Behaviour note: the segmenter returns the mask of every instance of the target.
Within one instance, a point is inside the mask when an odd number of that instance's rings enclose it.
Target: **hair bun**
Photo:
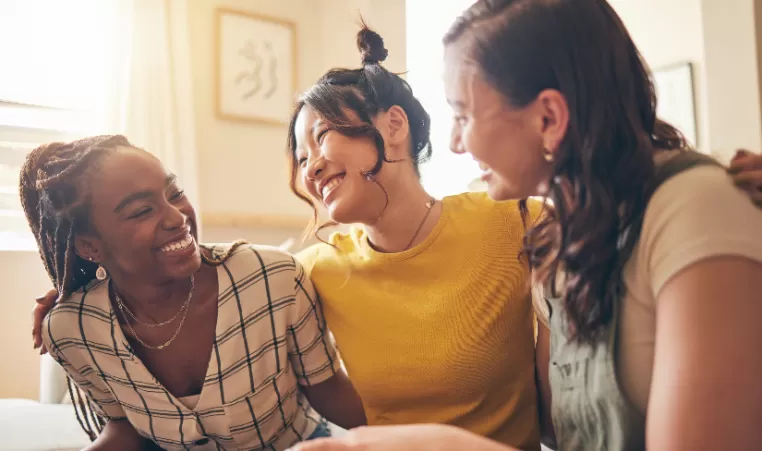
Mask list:
[[[378,64],[386,59],[388,55],[388,51],[384,46],[383,38],[376,32],[363,25],[363,28],[358,32],[357,39],[357,46],[361,53],[362,63],[363,65],[370,64]]]

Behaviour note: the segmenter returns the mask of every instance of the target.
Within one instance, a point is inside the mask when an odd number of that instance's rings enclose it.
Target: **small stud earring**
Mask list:
[[[553,152],[549,149],[547,147],[543,147],[543,157],[546,162],[550,163],[554,162],[555,158],[555,156]]]

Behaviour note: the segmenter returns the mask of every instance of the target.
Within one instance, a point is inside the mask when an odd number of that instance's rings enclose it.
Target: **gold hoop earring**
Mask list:
[[[543,157],[546,162],[550,163],[554,162],[555,158],[555,154],[549,149],[547,147],[543,147],[543,152],[542,150]]]

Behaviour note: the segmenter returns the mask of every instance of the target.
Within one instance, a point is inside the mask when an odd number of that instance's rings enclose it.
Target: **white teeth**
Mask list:
[[[187,248],[194,242],[192,237],[189,233],[186,237],[178,241],[168,244],[159,249],[163,252],[172,252],[181,250]]]
[[[344,176],[343,175],[341,176],[337,176],[331,179],[322,189],[322,193],[321,193],[324,199],[330,192],[330,191],[340,184],[343,180]]]

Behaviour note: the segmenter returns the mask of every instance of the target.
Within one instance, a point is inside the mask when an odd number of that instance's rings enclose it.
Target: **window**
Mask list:
[[[446,101],[442,79],[443,71],[443,51],[442,38],[457,16],[472,4],[475,0],[439,0],[435,5],[429,0],[406,0],[407,66],[407,79],[417,97],[431,116],[431,139],[433,147],[433,158],[422,166],[422,180],[425,187],[430,194],[439,198],[469,190],[481,173],[475,161],[467,156],[450,153],[449,146],[452,118],[452,111]]]
[[[0,64],[4,68],[0,73],[0,249],[34,249],[35,245],[22,210],[18,193],[19,171],[26,155],[30,150],[45,142],[72,140],[98,130],[107,87],[108,73],[113,65],[109,59],[116,42],[111,20],[114,16],[115,0],[2,0],[0,4]]]

